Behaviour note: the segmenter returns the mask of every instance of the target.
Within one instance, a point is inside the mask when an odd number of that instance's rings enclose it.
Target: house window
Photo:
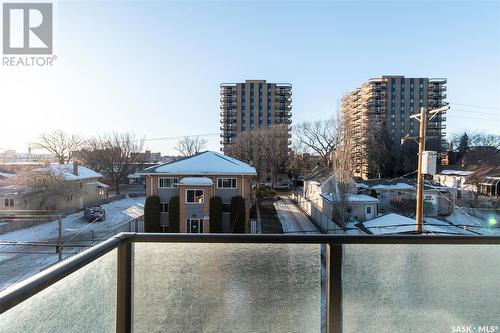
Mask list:
[[[199,190],[190,189],[186,190],[186,203],[203,203],[204,201],[204,192],[203,190]]]
[[[347,213],[351,213],[352,211],[351,207],[348,207],[347,209]]]
[[[14,207],[14,199],[5,199],[4,201],[5,207]]]
[[[371,214],[371,206],[367,206],[366,208],[366,212],[367,214]]]
[[[73,200],[73,194],[69,194],[71,195],[67,195],[67,200],[68,202]]]
[[[217,188],[229,188],[234,189],[237,187],[236,184],[236,178],[218,178]]]
[[[432,196],[428,195],[426,195],[425,198],[425,200],[432,200]]]
[[[160,212],[163,213],[168,213],[169,208],[169,204],[164,202],[162,204],[161,202]]]
[[[177,187],[178,179],[176,178],[168,178],[163,177],[159,178],[159,188],[175,188]]]
[[[397,191],[397,195],[399,196],[403,196],[404,195],[404,191]]]

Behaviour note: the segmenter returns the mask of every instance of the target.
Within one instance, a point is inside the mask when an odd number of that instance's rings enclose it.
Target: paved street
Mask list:
[[[284,233],[297,233],[316,234],[320,233],[314,225],[309,219],[290,199],[286,198],[282,198],[274,203],[275,208],[281,223],[283,227]]]
[[[55,253],[58,231],[58,221],[53,221],[36,226],[7,233],[0,236],[0,283],[0,290],[4,289],[33,275],[57,262],[59,256]],[[112,236],[116,232],[129,230],[120,230],[121,226],[128,227],[127,222],[135,216],[138,204],[142,205],[145,197],[118,200],[102,206],[106,209],[106,220],[92,224],[83,219],[83,212],[68,215],[62,221],[62,235],[63,243],[70,241],[71,242],[63,251],[63,257],[65,258],[86,248],[71,246],[72,244],[90,246],[93,238],[96,241]]]

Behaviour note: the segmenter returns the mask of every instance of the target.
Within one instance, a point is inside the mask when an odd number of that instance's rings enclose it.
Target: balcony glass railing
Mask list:
[[[500,325],[498,277],[500,273],[500,238],[480,236],[350,236],[328,235],[229,235],[143,234],[125,233],[114,237],[11,288],[0,294],[0,332],[302,332],[452,332],[454,327],[471,325],[494,327]]]

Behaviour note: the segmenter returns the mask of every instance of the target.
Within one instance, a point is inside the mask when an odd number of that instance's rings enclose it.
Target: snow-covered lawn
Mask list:
[[[54,244],[58,236],[58,221],[52,221],[44,224],[0,235],[0,242],[50,242],[51,246],[26,246],[0,245],[0,290],[4,289],[10,285],[37,273],[56,262],[58,257],[56,253]],[[66,216],[62,221],[62,233],[63,243],[75,237],[73,241],[77,243],[82,242],[88,243],[92,238],[99,239],[109,236],[120,226],[137,216],[138,212],[145,201],[145,197],[120,199],[102,206],[106,211],[106,220],[90,224],[83,217],[83,211]],[[72,254],[81,248],[69,247],[64,249],[64,257]]]

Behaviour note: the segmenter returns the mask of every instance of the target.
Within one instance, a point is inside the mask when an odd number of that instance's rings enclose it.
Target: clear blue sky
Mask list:
[[[459,1],[381,2],[372,1],[352,2],[139,2],[108,2],[57,2],[55,9],[55,53],[58,57],[54,67],[41,69],[0,67],[0,106],[1,114],[0,149],[14,148],[24,152],[27,143],[34,140],[40,132],[61,128],[87,135],[113,130],[134,132],[139,136],[150,138],[219,132],[219,83],[224,82],[238,82],[248,79],[265,79],[272,82],[289,82],[293,84],[293,120],[295,124],[303,120],[325,118],[335,113],[341,96],[368,79],[385,74],[396,74],[418,77],[448,77],[448,102],[500,108],[500,2]],[[447,132],[470,129],[500,134],[500,110],[458,106],[447,115]],[[176,140],[146,142],[149,149],[171,153]],[[209,149],[218,150],[219,137],[211,135]]]

